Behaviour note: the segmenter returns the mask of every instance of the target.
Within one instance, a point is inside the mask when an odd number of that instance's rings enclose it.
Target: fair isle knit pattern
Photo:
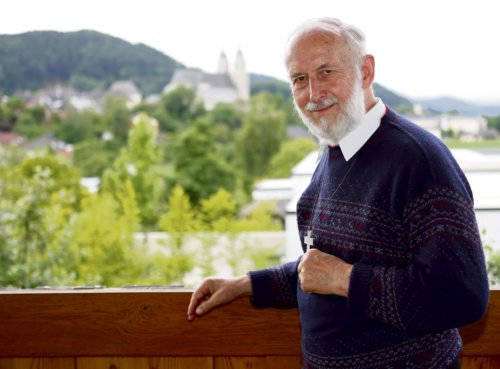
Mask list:
[[[483,252],[474,214],[472,194],[465,177],[448,150],[438,139],[388,109],[377,131],[348,163],[338,147],[331,148],[321,159],[310,183],[297,204],[298,227],[304,251],[304,236],[311,227],[315,247],[353,264],[348,298],[332,295],[321,295],[303,292],[298,281],[297,270],[298,261],[251,273],[253,292],[252,303],[257,307],[298,307],[300,312],[304,369],[370,369],[374,368],[399,369],[447,368],[457,357],[461,349],[461,340],[456,328],[479,319],[485,312],[488,301],[488,288]]]

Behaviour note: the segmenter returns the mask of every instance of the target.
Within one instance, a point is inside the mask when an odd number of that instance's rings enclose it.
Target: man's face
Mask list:
[[[314,135],[330,144],[336,144],[354,124],[361,119],[365,111],[364,104],[364,97],[360,76],[356,74],[354,59],[348,47],[343,38],[321,30],[311,30],[301,34],[292,41],[286,61],[296,108],[306,124]]]

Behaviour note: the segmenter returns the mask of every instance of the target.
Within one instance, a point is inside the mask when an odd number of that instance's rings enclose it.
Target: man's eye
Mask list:
[[[326,69],[322,71],[324,73],[322,74],[328,75],[332,73],[332,70],[328,69]]]
[[[305,82],[306,81],[306,77],[304,76],[300,76],[298,77],[297,77],[293,80],[294,84],[300,84]]]

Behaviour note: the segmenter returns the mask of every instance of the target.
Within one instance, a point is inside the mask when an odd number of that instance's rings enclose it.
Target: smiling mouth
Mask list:
[[[327,110],[334,106],[336,104],[331,104],[333,105],[330,105],[326,107],[325,107],[314,111],[317,112],[322,112]]]
[[[325,99],[318,102],[310,102],[306,105],[305,109],[311,113],[322,113],[326,111],[338,103],[335,99]]]
[[[312,113],[323,113],[327,111],[331,108],[337,104],[335,103],[322,107],[320,107],[313,109],[308,110]]]

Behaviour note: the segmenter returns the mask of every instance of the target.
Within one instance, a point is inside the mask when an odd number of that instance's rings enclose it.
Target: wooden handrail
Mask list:
[[[0,357],[23,357],[148,356],[300,356],[300,330],[297,310],[253,309],[247,299],[238,300],[192,322],[187,321],[186,311],[191,292],[186,290],[150,289],[106,289],[86,291],[51,290],[47,291],[25,290],[0,292]],[[500,290],[491,290],[488,314],[480,321],[460,329],[464,342],[463,356],[500,356]]]

